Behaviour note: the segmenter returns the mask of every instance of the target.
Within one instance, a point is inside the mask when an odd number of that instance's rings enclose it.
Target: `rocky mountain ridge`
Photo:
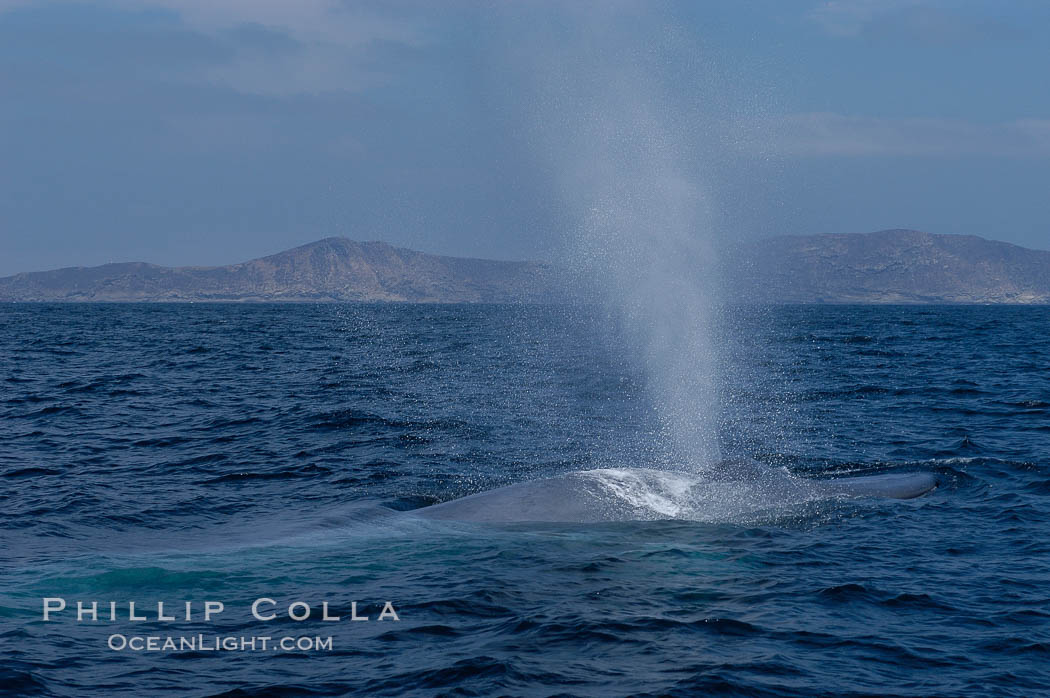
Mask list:
[[[20,274],[0,279],[0,301],[354,301],[448,302],[541,302],[549,295],[550,271],[546,265],[530,262],[509,262],[430,255],[378,242],[360,242],[334,236],[263,258],[221,267],[166,267],[143,263],[122,263]]]
[[[746,301],[793,303],[889,303],[1050,304],[1050,251],[1035,250],[973,236],[931,234],[919,231],[896,229],[863,234],[833,234],[778,237],[735,247],[725,261],[731,293]]]
[[[221,267],[166,267],[137,262],[26,273],[0,279],[0,301],[51,302],[308,301],[542,303],[571,299],[569,277],[552,265],[535,262],[496,261],[431,255],[377,242],[359,242],[335,236],[259,259]],[[972,236],[938,235],[910,230],[887,230],[874,233],[785,236],[731,245],[721,259],[725,297],[743,303],[911,303],[1050,304],[1050,253]]]

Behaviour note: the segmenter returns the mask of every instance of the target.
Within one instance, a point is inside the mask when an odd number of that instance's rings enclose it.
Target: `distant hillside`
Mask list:
[[[733,295],[746,302],[827,303],[985,303],[1050,304],[1050,252],[1033,250],[974,236],[939,235],[910,230],[887,230],[868,234],[834,234],[778,237],[737,247],[725,259],[728,284]]]
[[[224,267],[165,267],[142,263],[125,263],[20,274],[0,279],[0,301],[397,301],[420,302],[550,302],[566,299],[564,280],[551,266],[532,262],[507,262],[428,255],[378,242],[357,242],[344,238],[329,238],[263,258]],[[727,298],[741,302],[774,303],[982,303],[1050,304],[1050,253],[970,236],[937,235],[907,230],[889,230],[866,234],[833,234],[775,238],[739,245],[727,251],[722,260]]]
[[[0,301],[400,301],[423,302],[531,302],[547,300],[551,293],[551,275],[548,267],[538,263],[496,261],[428,255],[378,242],[357,242],[336,236],[259,259],[222,267],[165,267],[142,263],[119,263],[87,268],[80,267],[21,274],[0,279]]]

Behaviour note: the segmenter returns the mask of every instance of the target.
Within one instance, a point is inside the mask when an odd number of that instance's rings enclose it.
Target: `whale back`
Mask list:
[[[604,469],[574,472],[550,478],[527,481],[483,492],[416,510],[415,514],[429,519],[493,523],[506,522],[552,522],[575,523],[671,519],[690,520],[729,520],[749,513],[829,498],[864,497],[908,499],[920,496],[936,487],[937,479],[929,473],[896,473],[823,480],[799,478],[777,471],[743,480],[713,480],[693,474],[643,469]]]
[[[583,523],[604,521],[631,520],[630,512],[624,507],[602,495],[591,480],[575,472],[557,477],[523,482],[471,495],[418,510],[420,515],[433,519],[490,522],[528,521],[533,522],[578,522]]]
[[[913,499],[933,490],[937,485],[937,478],[931,473],[888,473],[876,475],[840,478],[821,481],[815,481],[824,492],[830,495],[861,497],[875,497],[899,499]]]

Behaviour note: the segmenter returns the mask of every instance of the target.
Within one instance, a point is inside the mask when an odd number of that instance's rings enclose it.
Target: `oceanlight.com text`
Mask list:
[[[285,636],[281,637],[259,636],[185,635],[181,636],[167,635],[135,635],[111,634],[106,642],[110,650],[117,651],[144,652],[235,652],[239,651],[260,652],[272,651],[289,652],[333,651],[332,636]]]

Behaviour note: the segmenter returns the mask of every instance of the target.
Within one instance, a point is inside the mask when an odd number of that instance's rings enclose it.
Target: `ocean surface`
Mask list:
[[[1050,694],[1050,307],[782,307],[723,311],[719,463],[681,463],[667,453],[647,383],[609,332],[602,312],[586,308],[401,305],[33,305],[0,305],[0,692],[9,695],[327,696],[332,695],[713,695],[1030,696]],[[674,519],[600,524],[476,524],[425,520],[412,510],[503,485],[577,470],[626,467],[688,470],[723,481],[727,471],[745,480]],[[924,497],[906,501],[833,497],[799,500],[747,486],[759,472],[814,478],[899,472],[933,472],[940,485]],[[217,650],[204,646],[218,637],[331,638],[331,647]],[[121,638],[199,638],[195,650],[111,649]],[[76,622],[77,601],[98,601],[101,620]],[[42,621],[43,598],[63,598],[69,607]],[[295,601],[310,605],[310,617],[296,622],[287,612]],[[250,607],[259,598],[276,618],[256,621]],[[206,623],[202,608],[209,599],[225,608]],[[377,619],[388,600],[400,620]],[[130,600],[148,620],[128,620]],[[157,601],[177,620],[157,621]],[[106,620],[110,601],[117,602],[118,620]]]

